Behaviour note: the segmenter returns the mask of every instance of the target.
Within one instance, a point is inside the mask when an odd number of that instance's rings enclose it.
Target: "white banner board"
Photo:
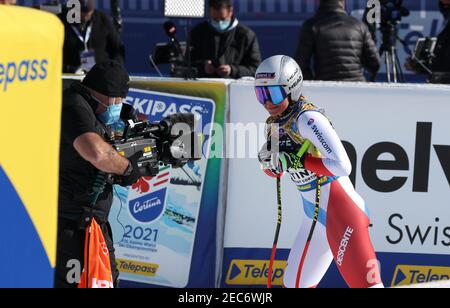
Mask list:
[[[304,94],[315,104],[324,108],[349,152],[355,174],[356,189],[365,200],[371,214],[372,223],[371,234],[376,251],[380,253],[438,255],[449,255],[450,251],[450,87],[446,86],[361,84],[312,82],[304,84]],[[227,263],[234,257],[227,254],[227,249],[271,249],[276,219],[276,182],[261,172],[257,158],[245,158],[230,159],[225,242],[224,276],[230,273]],[[247,125],[251,123],[263,123],[267,116],[266,110],[256,101],[252,82],[230,84],[230,100],[231,122]],[[300,225],[301,198],[295,186],[286,175],[282,181],[282,191],[284,211],[283,223],[278,248],[290,249]],[[429,258],[424,261],[426,265],[444,265]],[[259,148],[265,140],[258,140]]]

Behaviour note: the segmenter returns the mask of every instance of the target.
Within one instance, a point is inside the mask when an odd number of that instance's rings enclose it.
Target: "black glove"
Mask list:
[[[301,156],[303,157],[298,157],[297,154],[293,153],[280,153],[283,154],[286,162],[286,167],[287,169],[291,168],[296,169],[304,169],[306,155]]]
[[[123,175],[119,177],[119,185],[125,187],[130,186],[137,182],[142,176],[140,169],[137,163],[139,159],[143,156],[143,152],[139,151],[133,155],[129,158],[129,165],[127,169]]]
[[[305,156],[299,157],[296,154],[283,152],[278,153],[274,153],[265,150],[261,150],[258,157],[264,171],[265,170],[269,170],[275,174],[281,174],[290,169],[304,169]]]

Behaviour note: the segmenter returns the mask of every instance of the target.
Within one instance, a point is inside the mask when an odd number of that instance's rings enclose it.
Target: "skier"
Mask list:
[[[351,288],[383,287],[381,280],[378,261],[370,239],[368,228],[370,223],[365,202],[357,193],[348,177],[351,171],[351,164],[341,141],[323,110],[310,103],[302,94],[303,76],[300,67],[292,58],[285,56],[276,56],[266,59],[259,67],[256,73],[255,90],[258,101],[266,108],[270,115],[267,121],[267,143],[259,153],[259,160],[265,173],[273,177],[281,177],[286,171],[300,190],[305,216],[289,256],[284,278],[285,288],[314,288],[319,284],[334,259],[344,279]],[[299,158],[298,152],[306,142],[311,144],[306,154]],[[278,151],[274,150],[278,145]]]

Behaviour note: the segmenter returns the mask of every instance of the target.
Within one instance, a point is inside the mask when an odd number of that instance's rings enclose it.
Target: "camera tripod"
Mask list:
[[[383,42],[380,49],[380,54],[381,58],[385,57],[384,61],[386,66],[386,74],[388,83],[394,82],[395,83],[401,82],[405,82],[405,79],[402,67],[399,58],[396,46],[397,41],[402,41],[398,38],[396,25],[390,23],[384,26],[383,26],[381,30],[383,38]]]

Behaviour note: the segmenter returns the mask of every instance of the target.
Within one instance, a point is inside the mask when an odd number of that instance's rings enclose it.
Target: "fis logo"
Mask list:
[[[269,261],[261,260],[233,260],[230,264],[227,275],[226,282],[227,285],[248,285],[257,286],[266,285],[268,280],[269,266]],[[286,266],[286,261],[275,261],[273,266],[272,285],[283,286],[283,282],[284,270]]]
[[[444,280],[450,280],[450,267],[442,267],[420,266],[402,265],[398,265],[395,272],[392,282],[392,286],[403,286],[415,284],[426,283]]]
[[[150,223],[156,220],[164,213],[166,202],[167,187],[170,183],[170,167],[165,167],[160,169],[160,172],[158,176],[153,178],[149,177],[145,177],[138,180],[130,189],[128,197],[128,207],[131,215],[138,223]]]

